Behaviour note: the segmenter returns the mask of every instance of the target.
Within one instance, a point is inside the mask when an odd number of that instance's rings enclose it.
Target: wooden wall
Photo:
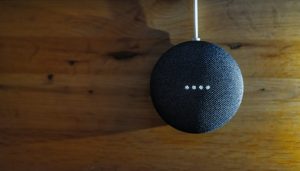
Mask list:
[[[193,33],[192,6],[191,0],[100,0],[96,1],[42,0],[13,0],[0,2],[0,171],[34,170],[47,171],[152,170],[216,170],[300,170],[300,0],[200,0],[200,32],[203,40],[217,43],[231,52],[240,65],[245,79],[245,91],[243,103],[237,115],[229,124],[215,132],[202,135],[186,134],[173,129],[163,122],[153,108],[149,95],[149,76],[153,66],[162,52],[177,43],[191,39]]]

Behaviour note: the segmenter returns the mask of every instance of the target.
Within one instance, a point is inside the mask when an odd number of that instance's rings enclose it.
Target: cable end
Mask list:
[[[202,40],[198,37],[199,38],[194,38],[191,40],[196,41],[200,41]]]

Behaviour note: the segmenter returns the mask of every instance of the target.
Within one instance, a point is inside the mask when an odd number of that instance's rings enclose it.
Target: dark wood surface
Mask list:
[[[0,171],[37,171],[55,170],[60,171],[113,170],[290,170],[300,171],[300,23],[300,0],[253,0],[249,1],[237,0],[200,0],[200,32],[203,40],[217,43],[229,51],[239,63],[245,78],[245,91],[243,103],[236,117],[223,128],[211,133],[200,135],[182,133],[166,125],[154,110],[149,95],[149,76],[155,63],[163,52],[173,45],[183,41],[190,40],[193,34],[192,1],[180,0],[107,0],[91,1],[33,0],[24,0],[0,1]]]

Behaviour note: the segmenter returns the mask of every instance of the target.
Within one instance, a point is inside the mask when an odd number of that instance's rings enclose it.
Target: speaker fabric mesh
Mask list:
[[[242,75],[238,65],[228,52],[216,45],[202,41],[190,41],[179,44],[173,47],[163,54],[154,68],[151,76],[150,87],[153,104],[160,115],[166,122],[177,129],[187,132],[194,133],[202,133],[211,131],[222,126],[230,120],[236,113],[241,103],[244,89]],[[187,91],[187,85],[189,88]]]

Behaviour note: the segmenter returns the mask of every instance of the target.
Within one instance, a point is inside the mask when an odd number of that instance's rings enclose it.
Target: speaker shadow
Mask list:
[[[107,101],[93,113],[101,121],[94,133],[106,135],[111,134],[115,134],[145,129],[166,125],[159,116],[153,107],[150,96],[149,84],[151,71],[162,53],[172,46],[170,42],[169,33],[155,29],[148,26],[143,10],[138,0],[127,0],[129,1],[118,0],[114,1],[106,0],[111,18],[107,20],[106,25],[101,31],[101,35],[107,38],[107,42],[103,57],[107,58],[111,63],[106,64],[108,67],[97,66],[101,68],[97,74],[109,73],[112,78],[120,78],[120,82],[113,85],[106,92],[103,97],[100,95],[97,97],[95,92],[95,100],[99,98],[107,97]],[[97,80],[90,84],[97,84]]]
[[[61,2],[59,6],[53,1],[54,9],[45,11],[45,17],[55,16],[52,24],[55,29],[63,31],[61,36],[45,36],[31,40],[37,47],[31,55],[35,57],[24,70],[28,71],[35,71],[33,63],[47,58],[58,61],[59,65],[52,66],[51,72],[45,76],[46,82],[42,85],[33,85],[23,86],[18,84],[14,87],[0,87],[4,91],[9,90],[13,92],[17,91],[29,92],[33,108],[23,110],[16,108],[15,113],[2,122],[7,124],[16,123],[19,119],[23,124],[19,127],[1,127],[0,143],[9,145],[16,143],[71,139],[108,135],[140,130],[166,125],[159,116],[153,107],[150,96],[149,84],[151,71],[161,54],[171,46],[168,33],[149,27],[146,21],[144,12],[138,0],[104,0],[100,1],[77,2],[79,3]],[[20,38],[14,41],[27,48],[28,41]],[[34,25],[45,21],[27,19],[23,21]],[[41,6],[47,9],[51,7],[35,1],[28,5]],[[62,17],[64,22],[56,24],[55,19],[61,21]],[[47,67],[39,69],[47,73]],[[21,48],[22,54],[28,52]],[[40,10],[31,13],[39,14]],[[49,59],[44,64],[48,66]],[[18,117],[20,115],[29,117]],[[45,117],[40,117],[43,113]],[[21,67],[24,65],[16,65]]]

